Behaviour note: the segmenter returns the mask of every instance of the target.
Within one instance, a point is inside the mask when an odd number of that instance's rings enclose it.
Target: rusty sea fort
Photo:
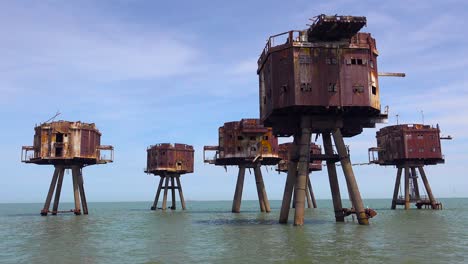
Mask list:
[[[37,209],[41,204],[0,204],[0,249],[0,259],[2,263],[264,263],[272,262],[311,263],[465,263],[468,258],[468,233],[465,226],[468,221],[468,199],[448,199],[440,199],[444,205],[444,210],[389,210],[390,199],[365,199],[366,205],[376,209],[379,213],[370,226],[361,226],[355,223],[337,223],[333,220],[332,200],[318,200],[318,209],[306,210],[306,225],[299,227],[277,224],[281,201],[271,201],[272,213],[266,214],[258,212],[258,201],[243,201],[243,211],[239,214],[231,214],[231,201],[189,201],[186,211],[148,211],[150,201],[129,203],[90,203],[90,215],[78,217],[72,214],[64,214],[53,217],[38,217]],[[73,203],[63,203],[64,208],[73,207]],[[344,204],[350,203],[344,199]]]

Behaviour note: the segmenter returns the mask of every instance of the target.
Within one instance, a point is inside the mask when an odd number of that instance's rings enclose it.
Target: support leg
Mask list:
[[[333,133],[333,136],[341,162],[342,167],[348,187],[349,192],[353,203],[353,206],[356,211],[359,224],[364,225],[369,225],[368,217],[365,212],[365,211],[360,193],[354,174],[350,160],[340,129],[336,129]]]
[[[236,186],[233,202],[232,208],[232,212],[235,213],[239,213],[241,204],[243,188],[245,175],[245,166],[239,166],[239,171]]]
[[[327,159],[326,163],[332,197],[334,208],[336,222],[344,222],[344,216],[342,207],[342,203],[337,175],[335,162]],[[334,154],[333,151],[333,147],[331,137],[329,133],[322,133],[323,142],[325,154],[330,156]]]
[[[409,189],[410,191],[409,184],[409,167],[407,166],[404,167],[405,179],[405,210],[408,210],[410,207],[410,196]]]
[[[398,197],[398,193],[400,185],[402,172],[402,168],[400,167],[399,166],[397,173],[394,190],[393,195],[392,203],[391,208],[392,210],[396,209],[396,206]]]
[[[310,183],[310,179],[308,175],[306,181],[307,181],[306,188],[306,192],[307,204],[307,208],[311,208],[312,206],[312,199],[310,193],[310,189],[309,185]]]
[[[83,210],[83,214],[87,215],[88,214],[88,210],[86,197],[84,187],[84,182],[82,172],[82,168],[79,169],[79,174],[78,178],[79,188],[81,200]]]
[[[308,178],[308,188],[312,202],[313,208],[317,208],[317,205],[315,197],[313,191],[310,179],[310,175]]]
[[[257,190],[259,198],[259,201],[261,198],[261,208],[263,207],[264,210],[262,212],[264,211],[268,213],[272,211],[271,210],[266,191],[261,171],[260,164],[259,164],[255,166],[254,171],[256,182]]]
[[[281,210],[280,212],[279,223],[285,224],[288,222],[289,212],[291,206],[291,202],[293,194],[294,186],[296,181],[297,171],[298,149],[297,147],[298,137],[296,134],[290,148],[290,158],[288,162],[288,171],[284,191],[282,202]]]
[[[180,175],[177,175],[176,178],[177,183],[179,192],[180,200],[182,208],[182,210],[186,210],[186,206],[184,198],[181,184],[180,179]]]
[[[295,208],[295,194],[294,187],[293,185],[292,199],[292,203],[291,208]],[[297,171],[296,173],[296,178],[297,176]]]
[[[153,204],[151,208],[151,210],[157,210],[157,206],[161,190],[162,186],[164,182],[164,177],[161,176],[160,179],[156,194]]]
[[[47,215],[49,211],[51,201],[54,191],[58,177],[59,172],[59,168],[57,166],[54,171],[54,172],[49,189],[48,195],[47,195],[45,203],[43,208],[41,211],[41,215],[46,216],[48,216]]]
[[[174,210],[176,209],[175,190],[174,177],[175,176],[171,175],[171,189],[172,193],[171,191],[172,204],[171,209]]]
[[[167,196],[169,181],[169,176],[166,175],[165,178],[164,194],[163,199],[162,208],[160,209],[165,210],[166,210],[167,200]]]
[[[311,134],[310,121],[303,117],[301,121],[301,132],[299,144],[299,160],[297,165],[298,169],[296,180],[295,189],[295,212],[294,225],[304,225],[305,198],[306,186],[310,160],[310,152]]]
[[[64,175],[65,168],[61,166],[57,168],[59,169],[58,180],[57,185],[55,193],[54,202],[53,206],[52,215],[56,215],[58,210],[59,203],[61,192]]]
[[[427,193],[428,194],[432,209],[437,209],[436,202],[435,198],[434,197],[430,186],[424,170],[422,166],[420,167],[418,167],[418,169],[420,173],[422,179]]]
[[[414,190],[415,195],[417,200],[420,200],[420,195],[418,183],[417,178],[416,168],[415,167],[411,167],[411,173],[412,177],[411,178]]]
[[[80,215],[81,213],[80,195],[79,192],[79,185],[78,180],[80,172],[78,171],[81,169],[77,166],[72,166],[72,177],[73,185],[74,199],[75,207],[74,211],[75,215]]]

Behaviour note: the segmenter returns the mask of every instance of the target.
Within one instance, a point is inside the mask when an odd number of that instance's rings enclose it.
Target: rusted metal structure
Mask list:
[[[181,174],[194,173],[194,151],[193,146],[189,145],[176,143],[175,144],[165,143],[149,146],[147,152],[147,165],[145,172],[156,176],[160,176],[160,179],[155,198],[151,210],[155,210],[158,209],[158,203],[160,194],[162,189],[164,190],[162,205],[163,206],[159,209],[166,210],[168,190],[171,189],[172,199],[172,204],[170,209],[174,210],[176,209],[175,190],[178,189],[182,209],[185,210],[186,206],[181,185],[180,178]]]
[[[369,33],[358,32],[367,22],[365,17],[347,16],[333,16],[319,15],[308,29],[299,31],[293,30],[270,37],[258,61],[260,116],[265,126],[271,126],[275,136],[294,136],[293,148],[288,171],[279,223],[287,223],[293,188],[295,195],[295,210],[294,225],[302,225],[304,221],[305,195],[310,155],[311,133],[322,134],[325,153],[318,158],[326,161],[330,182],[336,221],[344,221],[345,214],[356,213],[359,224],[368,224],[368,218],[376,213],[365,209],[352,168],[349,156],[342,136],[349,137],[362,133],[363,128],[374,127],[378,123],[387,119],[387,112],[381,114],[380,93],[378,81],[377,60],[378,53],[375,40]],[[341,162],[352,204],[353,209],[344,209],[342,206],[335,166],[337,161]],[[338,155],[334,154],[331,135],[334,139]]]
[[[426,165],[433,165],[445,162],[441,149],[441,143],[440,130],[438,126],[432,127],[428,125],[418,124],[402,124],[400,125],[388,126],[381,129],[376,133],[377,143],[377,147],[369,148],[369,162],[384,166],[397,166],[397,174],[392,201],[391,209],[395,209],[397,205],[404,205],[405,210],[410,208],[410,203],[414,203],[419,210],[424,206],[434,209],[441,209],[442,205],[434,197],[425,172],[423,167]],[[418,182],[418,175],[416,169],[418,169],[427,193],[427,197],[421,195]],[[398,195],[403,171],[404,171],[404,196]]]
[[[262,126],[259,119],[243,119],[240,121],[232,122],[228,122],[219,128],[219,146],[205,146],[203,156],[205,163],[213,164],[219,166],[238,166],[239,170],[233,202],[232,212],[239,213],[241,204],[245,173],[246,168],[252,168],[254,171],[261,212],[271,212],[270,206],[265,188],[261,171],[261,165],[276,165],[280,159],[278,155],[278,143],[277,138],[273,136],[271,128]],[[214,158],[206,158],[206,151],[215,151]]]
[[[313,206],[313,208],[317,208],[316,200],[313,192],[312,185],[310,179],[310,174],[314,171],[322,171],[322,161],[314,159],[315,155],[321,155],[321,147],[315,143],[311,143],[310,150],[310,154],[309,173],[307,176],[306,193],[307,203],[307,207],[310,208]],[[291,149],[292,143],[284,143],[279,145],[279,150],[278,152],[281,159],[278,164],[277,169],[280,172],[287,172],[290,158],[291,154]],[[293,200],[292,206],[294,209],[295,203]]]
[[[75,215],[88,214],[88,209],[84,187],[83,177],[82,173],[83,167],[98,164],[105,164],[113,161],[113,147],[108,145],[100,145],[101,134],[94,123],[90,123],[62,121],[54,121],[56,122],[44,123],[35,127],[34,141],[33,146],[23,146],[21,162],[42,165],[53,165],[55,169],[45,203],[40,215],[46,216],[49,212],[55,215],[60,212],[70,212],[68,211],[59,211],[58,209],[63,180],[66,169],[71,169],[72,175],[75,208],[69,211],[75,213]],[[55,190],[54,202],[52,211],[48,210]]]

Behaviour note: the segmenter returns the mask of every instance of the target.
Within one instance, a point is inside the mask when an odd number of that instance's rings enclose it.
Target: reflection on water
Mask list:
[[[319,209],[307,209],[305,225],[301,227],[278,224],[280,201],[271,201],[273,212],[269,214],[257,212],[258,201],[243,201],[241,214],[230,214],[231,202],[189,202],[187,211],[149,211],[149,203],[90,203],[90,216],[75,216],[71,214],[43,217],[39,216],[40,204],[0,204],[0,263],[184,263],[188,262],[217,263],[254,263],[277,262],[310,263],[352,263],[356,262],[371,263],[433,263],[437,262],[452,263],[463,263],[468,256],[468,230],[465,226],[468,221],[468,199],[448,199],[443,201],[445,210],[440,211],[422,210],[388,210],[390,200],[366,200],[366,204],[374,208],[381,208],[377,217],[371,220],[371,226],[360,226],[350,218],[344,223],[335,223],[331,201],[318,201]],[[291,210],[290,223],[295,214]]]

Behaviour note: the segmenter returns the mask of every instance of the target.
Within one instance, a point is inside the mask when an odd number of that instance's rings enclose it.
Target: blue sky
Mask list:
[[[102,143],[115,145],[115,164],[92,166],[84,169],[85,187],[89,201],[150,201],[154,196],[158,179],[144,173],[147,145],[164,142],[180,142],[194,145],[196,152],[195,174],[183,175],[182,182],[187,200],[232,200],[237,173],[235,167],[225,169],[202,163],[202,146],[217,144],[217,128],[225,122],[248,117],[258,117],[258,81],[256,73],[256,61],[268,36],[292,29],[305,29],[309,18],[321,14],[367,15],[368,25],[363,31],[371,32],[378,42],[380,71],[406,72],[407,78],[380,78],[381,104],[390,106],[389,124],[396,124],[395,115],[399,114],[400,123],[420,123],[423,110],[425,124],[440,124],[443,134],[454,136],[454,141],[444,141],[442,148],[446,158],[446,164],[428,167],[426,171],[436,197],[468,197],[468,181],[464,163],[468,161],[468,117],[468,95],[466,70],[468,65],[467,3],[463,1],[297,1],[266,1],[0,1],[0,49],[2,53],[0,64],[0,115],[2,122],[0,141],[0,179],[1,185],[0,202],[43,202],[54,168],[20,163],[21,145],[32,145],[34,125],[44,121],[60,111],[60,119],[95,122],[103,134]],[[355,166],[355,172],[363,198],[389,198],[392,193],[396,171],[393,167]],[[375,145],[375,129],[368,129],[362,134],[346,141],[351,146],[352,162],[367,162],[367,148]],[[285,175],[263,169],[269,199],[281,199],[284,186]],[[317,198],[331,198],[326,172],[318,172],[311,177]],[[243,199],[257,199],[253,175],[247,175]],[[65,178],[62,200],[71,201],[71,177]],[[347,197],[343,178],[340,173],[342,196]]]

